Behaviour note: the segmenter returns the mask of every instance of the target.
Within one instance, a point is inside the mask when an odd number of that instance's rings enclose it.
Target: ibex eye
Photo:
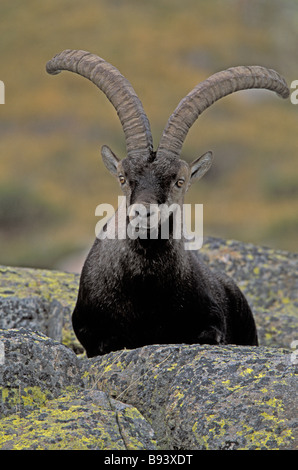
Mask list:
[[[125,177],[121,175],[120,174],[119,179],[120,184],[122,184],[123,185],[126,181]]]
[[[176,183],[176,184],[178,187],[182,187],[184,184],[184,180],[183,179],[179,179]]]

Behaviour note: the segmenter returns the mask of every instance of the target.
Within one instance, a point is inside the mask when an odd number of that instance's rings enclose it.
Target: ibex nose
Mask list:
[[[130,221],[138,219],[141,228],[142,227],[148,229],[157,225],[158,225],[160,218],[160,211],[157,204],[139,203],[135,203],[130,206],[128,212],[128,216]]]
[[[134,203],[129,207],[128,214],[130,220],[134,219],[136,217],[145,218],[143,219],[150,217],[151,213],[150,206],[150,204],[144,203]]]

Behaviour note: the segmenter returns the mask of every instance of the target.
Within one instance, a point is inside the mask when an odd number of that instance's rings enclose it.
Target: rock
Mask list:
[[[81,362],[72,350],[40,333],[23,329],[0,330],[0,340],[4,346],[5,355],[0,364],[0,416],[1,420],[0,449],[93,449],[138,450],[155,449],[154,431],[138,410],[134,407],[109,398],[108,394],[89,388],[85,389],[82,377]]]
[[[20,416],[24,416],[28,411],[44,405],[50,399],[57,397],[66,389],[70,387],[79,387],[83,384],[79,373],[80,367],[78,358],[72,350],[41,333],[35,332],[22,328],[16,329],[0,330],[0,341],[4,347],[4,354],[0,366],[0,382],[1,392],[0,415],[4,416],[17,411]]]
[[[2,432],[0,448],[4,450],[117,450],[135,450],[156,449],[153,430],[136,408],[110,399],[104,392],[93,390],[83,390],[83,391],[63,393],[58,399],[47,402],[45,406],[30,413],[24,418],[14,415],[7,417],[1,421]]]
[[[77,274],[66,273],[55,271],[28,268],[6,267],[1,266],[0,269],[0,328],[24,328],[38,331],[43,333],[55,340],[69,346],[77,352],[83,352],[83,349],[76,338],[71,325],[71,314],[74,308],[78,291],[79,277]]]
[[[261,347],[178,345],[152,345],[130,351],[126,350],[91,359],[76,355],[83,351],[72,330],[71,315],[76,300],[79,276],[62,272],[21,268],[0,267],[0,371],[0,416],[1,422],[0,449],[172,449],[176,450],[215,449],[297,449],[297,382],[295,372],[297,366],[298,280],[298,254],[270,250],[237,242],[208,238],[200,252],[212,268],[221,270],[232,276],[246,295],[254,313],[260,340]]]
[[[117,399],[134,405],[151,424],[155,431],[159,447],[163,449],[185,450],[222,449],[296,449],[298,444],[297,387],[296,367],[289,351],[275,348],[257,347],[178,345],[161,346],[155,345],[129,351],[119,351],[100,357],[83,361],[85,387],[97,387]]]
[[[258,330],[260,344],[268,346],[291,348],[291,343],[297,340],[298,314],[298,254],[265,248],[230,240],[226,241],[209,237],[205,242],[201,251],[205,261],[213,268],[225,272],[232,277],[244,293],[253,311]]]

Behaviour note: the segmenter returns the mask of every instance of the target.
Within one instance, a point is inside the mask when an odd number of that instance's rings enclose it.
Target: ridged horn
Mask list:
[[[149,121],[145,113],[141,102],[129,81],[113,66],[98,56],[86,51],[78,50],[65,50],[52,58],[46,65],[46,69],[49,74],[57,74],[64,70],[72,71],[87,78],[99,88],[105,94],[116,110],[124,131],[126,143],[127,156],[144,156],[149,158],[153,150],[153,144]]]
[[[259,66],[238,66],[216,73],[197,85],[186,97],[182,99],[173,113],[170,117],[163,132],[157,152],[157,157],[161,155],[167,155],[179,158],[182,147],[189,130],[199,116],[205,110],[218,100],[228,95],[237,91],[254,88],[259,88],[273,91],[283,98],[287,98],[290,92],[284,78],[279,75],[276,71]]]

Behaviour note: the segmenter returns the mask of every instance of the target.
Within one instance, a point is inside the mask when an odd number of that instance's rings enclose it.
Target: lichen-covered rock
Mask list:
[[[256,347],[180,345],[153,345],[134,350],[123,350],[92,359],[80,359],[68,348],[42,334],[23,329],[1,331],[0,341],[5,345],[0,365],[1,429],[0,447],[6,449],[33,448],[151,449],[155,448],[154,429],[158,448],[169,449],[294,449],[297,445],[297,375],[295,379],[296,358],[291,351],[276,348]],[[96,390],[104,393],[96,396]]]
[[[0,364],[0,449],[131,449],[155,449],[154,433],[151,427],[138,410],[133,407],[112,399],[104,393],[90,388],[84,390],[81,367],[82,363],[72,350],[42,334],[21,328],[21,329],[0,330],[0,342],[4,346]]]
[[[154,432],[151,427],[135,407],[112,400],[103,392],[92,390],[83,390],[81,391],[64,393],[54,400],[49,401],[42,407],[33,411],[23,418],[16,414],[7,417],[1,421],[0,449],[14,450],[135,450],[156,449],[154,438]]]
[[[261,345],[290,348],[292,342],[297,340],[298,320],[298,253],[280,251],[231,240],[226,241],[214,238],[207,238],[201,251],[205,260],[212,268],[225,272],[233,278],[244,293],[253,311],[258,330],[259,340]]]
[[[297,387],[297,375],[295,378],[295,364],[289,351],[275,348],[230,346],[224,347],[189,345],[160,346],[156,345],[129,351],[120,351],[83,362],[86,371],[83,375],[86,387],[96,386],[117,399],[134,405],[152,425],[156,433],[159,446],[164,449],[295,449],[298,444]]]
[[[71,325],[71,315],[75,305],[78,290],[79,276],[75,274],[47,270],[0,266],[0,329],[17,328],[23,327],[27,329],[36,330],[45,334],[53,339],[73,348],[76,352],[82,352],[83,349],[76,338]]]
[[[81,386],[82,382],[79,377],[79,360],[73,351],[43,334],[21,328],[19,329],[0,330],[0,341],[3,346],[4,353],[0,365],[0,416],[17,412],[22,416],[36,407],[42,406],[49,398],[57,397],[65,388]]]

